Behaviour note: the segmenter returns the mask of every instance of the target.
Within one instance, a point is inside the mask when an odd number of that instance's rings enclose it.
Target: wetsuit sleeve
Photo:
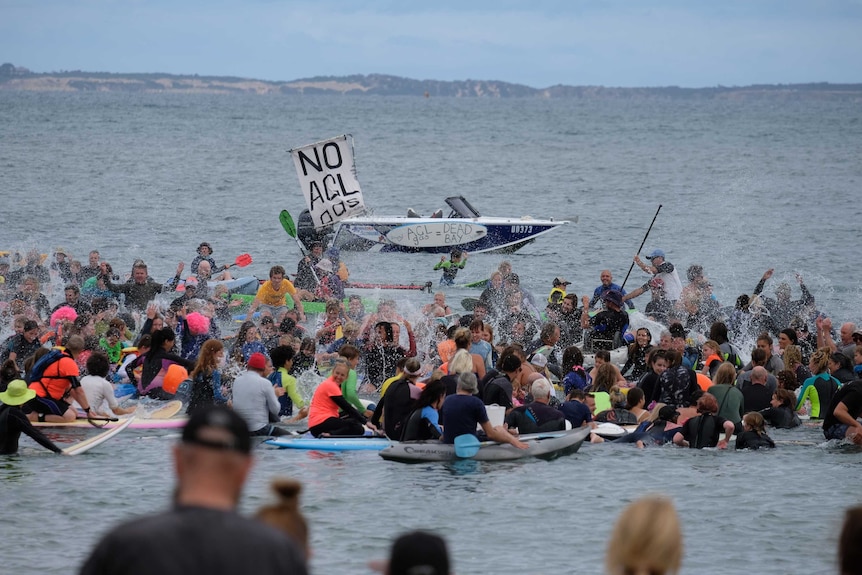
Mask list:
[[[385,395],[381,395],[381,396],[376,405],[371,419],[371,423],[376,427],[380,426],[379,425],[380,419],[383,414],[383,408],[385,400]]]
[[[222,404],[226,404],[229,398],[223,395],[222,390],[221,377],[221,373],[218,371],[214,371],[211,377],[211,381],[213,389],[213,396],[216,402]]]
[[[441,261],[436,264],[433,269],[436,270],[443,269],[447,269],[450,267],[451,263],[450,261]]]
[[[195,363],[189,360],[183,358],[175,354],[167,353],[162,356],[162,360],[166,359],[174,363],[176,363],[184,367],[190,371],[194,369]]]
[[[298,391],[296,378],[290,376],[286,381],[282,380],[282,386],[294,405],[298,408],[304,407],[305,403]]]
[[[813,387],[813,384],[809,382],[809,383],[804,384],[803,388],[800,393],[795,409],[797,411],[801,409],[804,404],[806,399],[808,399],[810,391]]]
[[[34,427],[20,409],[15,409],[10,411],[9,416],[20,430],[42,446],[55,453],[62,453],[62,450],[57,446],[39,430]]]
[[[126,294],[127,292],[125,284],[117,285],[112,283],[110,278],[110,274],[106,274],[102,276],[106,289],[112,292],[117,293],[122,293]]]
[[[343,396],[339,395],[337,396],[330,396],[330,399],[346,414],[364,424],[367,422],[367,419],[345,400]]]
[[[761,294],[767,280],[767,278],[761,278],[761,279],[756,286],[753,292],[753,295],[757,295]]]
[[[365,409],[358,396],[356,389],[357,377],[356,372],[351,369],[348,377],[342,385],[341,388],[343,396],[347,402],[354,406],[361,414]]]
[[[814,297],[807,288],[804,283],[800,283],[800,288],[802,293],[802,297],[801,302],[803,306],[807,306],[814,305],[815,302]]]

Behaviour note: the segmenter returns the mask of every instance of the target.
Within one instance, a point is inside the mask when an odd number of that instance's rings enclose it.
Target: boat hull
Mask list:
[[[483,444],[471,459],[481,461],[506,461],[532,457],[552,458],[576,452],[590,433],[590,428],[580,428],[573,430],[535,434],[520,438],[530,446],[526,449],[522,450],[510,445],[491,442]],[[416,442],[396,442],[380,451],[380,456],[387,460],[412,463],[411,462],[455,461],[459,459],[455,452],[455,446],[437,441],[420,441]]]
[[[413,218],[403,217],[381,218],[359,217],[344,220],[338,223],[334,231],[333,245],[341,250],[352,251],[366,251],[386,253],[447,253],[456,248],[472,253],[511,253],[533,241],[538,237],[568,222],[564,221],[506,218]]]

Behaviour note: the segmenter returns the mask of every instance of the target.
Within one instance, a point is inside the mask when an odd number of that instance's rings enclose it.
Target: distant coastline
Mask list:
[[[625,88],[557,85],[545,88],[533,88],[525,85],[489,80],[440,81],[434,80],[419,80],[382,74],[313,77],[286,81],[269,81],[244,78],[150,73],[143,74],[72,71],[37,73],[6,62],[0,66],[0,91],[72,92],[172,93],[290,95],[316,94],[475,98],[535,98],[608,99],[753,100],[833,100],[862,102],[862,84],[840,84],[820,83],[706,87],[700,88],[661,87]]]

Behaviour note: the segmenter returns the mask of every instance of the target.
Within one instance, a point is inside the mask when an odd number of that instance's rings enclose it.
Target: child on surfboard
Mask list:
[[[466,264],[468,253],[459,249],[452,249],[450,256],[450,260],[446,261],[446,256],[441,256],[441,260],[432,268],[435,270],[443,269],[443,273],[439,283],[440,286],[450,286],[454,284],[454,280],[459,269],[463,269]]]

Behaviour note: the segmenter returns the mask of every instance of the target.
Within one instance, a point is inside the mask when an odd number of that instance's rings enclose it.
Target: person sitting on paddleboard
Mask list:
[[[69,338],[62,356],[46,366],[41,372],[41,377],[37,379],[30,373],[34,381],[28,385],[37,394],[21,408],[31,421],[70,422],[77,418],[77,412],[66,400],[70,397],[78,402],[86,412],[90,413],[90,406],[79,380],[80,371],[75,360],[84,349],[84,339],[77,334]]]
[[[316,438],[325,434],[331,436],[350,436],[363,435],[365,431],[366,418],[347,402],[342,393],[341,385],[348,377],[350,368],[347,362],[343,360],[337,360],[330,377],[325,380],[316,388],[310,404],[308,418],[309,430]],[[341,409],[342,417],[338,416]]]
[[[453,249],[450,254],[450,258],[447,262],[445,255],[441,257],[440,261],[434,266],[433,270],[438,270],[443,269],[443,273],[439,282],[439,286],[449,286],[453,285],[456,276],[459,269],[463,269],[465,265],[468,256],[467,252],[459,249]]]
[[[284,394],[284,388],[275,388],[265,376],[271,368],[268,358],[262,353],[256,352],[249,357],[246,365],[247,369],[234,380],[232,388],[232,408],[247,422],[250,435],[255,436],[272,436],[289,435],[288,431],[273,425],[269,422],[279,421],[279,413],[281,409],[277,396]]]
[[[108,356],[99,350],[91,354],[86,363],[88,375],[81,378],[81,385],[87,397],[88,403],[91,407],[91,415],[95,417],[113,417],[117,415],[127,415],[136,412],[136,407],[123,408],[119,406],[115,396],[113,386],[107,379],[110,370],[111,362]]]

